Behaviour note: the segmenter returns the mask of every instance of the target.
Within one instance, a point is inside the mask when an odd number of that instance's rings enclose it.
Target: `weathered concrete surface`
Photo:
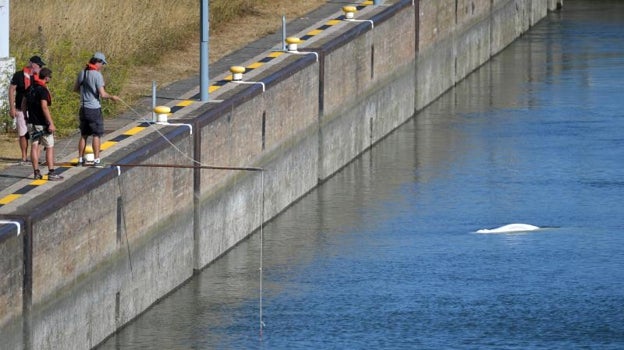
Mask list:
[[[8,344],[16,344],[21,347],[22,333],[22,324],[20,318],[22,313],[23,301],[24,269],[23,259],[24,245],[24,236],[23,234],[24,222],[20,220],[15,220],[14,223],[4,224],[0,225],[0,339]],[[20,235],[18,235],[18,225],[19,227]]]
[[[319,179],[325,180],[415,113],[413,87],[415,83],[413,74],[404,73],[413,66],[416,55],[415,41],[405,40],[414,36],[416,24],[415,7],[410,6],[410,2],[403,1],[397,4],[403,8],[388,18],[388,12],[380,12],[370,18],[377,23],[374,27],[365,22],[355,25],[351,32],[352,37],[343,35],[328,38],[317,43],[318,49],[322,53],[323,63],[321,79],[323,88],[322,103],[322,113],[320,117],[320,160]]]

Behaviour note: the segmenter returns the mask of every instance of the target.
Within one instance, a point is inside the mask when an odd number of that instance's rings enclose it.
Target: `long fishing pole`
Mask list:
[[[104,166],[117,167],[136,167],[159,168],[177,168],[200,169],[225,170],[230,170],[253,171],[258,171],[262,172],[265,169],[257,167],[247,167],[225,166],[199,165],[188,165],[166,164],[151,164],[129,163],[108,163]]]

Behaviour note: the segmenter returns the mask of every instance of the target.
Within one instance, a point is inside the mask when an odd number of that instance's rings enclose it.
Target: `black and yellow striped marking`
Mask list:
[[[317,28],[310,31],[300,38],[301,41],[305,41],[317,35],[321,34],[324,30],[328,29],[337,24],[341,23],[345,18],[344,14],[330,20]],[[260,60],[245,67],[247,73],[263,65],[284,54],[286,52],[275,51]],[[209,93],[216,91],[228,83],[232,81],[232,75],[228,75],[223,79],[216,82],[209,87]],[[368,6],[373,5],[373,1],[365,1],[355,7],[358,11],[363,9]]]
[[[17,190],[13,193],[6,196],[0,199],[0,207],[10,203],[26,194],[32,190],[48,182],[47,175],[44,175],[44,178],[39,180],[34,180],[25,186]],[[58,168],[55,172],[58,174],[62,174],[66,169]]]
[[[0,208],[16,200],[32,190],[48,182],[46,174],[42,180],[34,180],[28,184],[12,193],[0,199]],[[149,127],[151,124],[143,122],[137,126],[128,130],[122,134],[115,137],[102,143],[100,147],[101,151],[105,151],[120,142],[139,133]],[[310,31],[300,38],[301,41],[305,41],[340,23],[345,19],[345,15],[341,15],[328,21],[317,28]],[[265,57],[245,67],[247,72],[254,70],[270,62],[286,52],[276,51],[270,53]],[[171,113],[174,113],[194,103],[199,97],[199,93],[188,100],[183,100],[171,108]],[[209,86],[208,92],[213,93],[228,83],[232,81],[232,75],[225,76],[225,78],[215,82]],[[373,4],[373,1],[365,1],[355,7],[358,11]],[[60,174],[71,167],[66,165],[57,167],[56,172]],[[76,158],[69,163],[77,163],[78,159]]]

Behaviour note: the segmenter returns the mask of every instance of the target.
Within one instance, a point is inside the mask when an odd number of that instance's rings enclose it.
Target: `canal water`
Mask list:
[[[249,238],[101,345],[99,349],[608,349],[624,349],[624,1],[566,0],[562,12],[553,14],[441,98],[264,227],[262,304],[260,308],[260,234]],[[479,234],[474,231],[512,223],[524,223],[544,227],[538,231],[500,234]],[[260,309],[264,323],[260,334]]]

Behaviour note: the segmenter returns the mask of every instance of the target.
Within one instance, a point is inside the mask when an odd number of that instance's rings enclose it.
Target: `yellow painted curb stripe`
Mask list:
[[[106,150],[111,147],[117,144],[117,142],[105,141],[107,142],[102,143],[100,147],[100,149],[101,151]]]
[[[313,30],[307,33],[307,35],[309,35],[314,36],[319,34],[322,33],[322,30],[318,29],[314,29],[316,30]]]
[[[10,194],[4,197],[5,198],[0,199],[0,205],[5,205],[21,197],[23,195],[17,194]]]
[[[145,129],[145,127],[141,127],[137,126],[123,133],[125,135],[129,135],[131,136],[136,134]]]
[[[251,64],[246,68],[255,69],[262,66],[263,65],[265,64],[261,62],[256,62]]]
[[[194,101],[190,100],[184,100],[177,104],[177,106],[185,107],[190,105],[194,103]]]

